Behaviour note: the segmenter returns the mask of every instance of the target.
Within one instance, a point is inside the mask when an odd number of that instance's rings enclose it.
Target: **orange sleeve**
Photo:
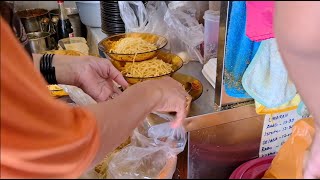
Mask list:
[[[86,169],[95,157],[100,142],[97,125],[93,115],[82,108],[75,108],[50,97],[46,84],[40,73],[35,70],[33,66],[32,61],[17,40],[8,26],[1,17],[1,126],[1,165],[0,174],[1,178],[78,178]]]

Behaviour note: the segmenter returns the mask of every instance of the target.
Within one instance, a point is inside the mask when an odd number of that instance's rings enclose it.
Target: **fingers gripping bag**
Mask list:
[[[175,171],[177,160],[177,155],[184,150],[187,140],[186,134],[183,127],[172,129],[170,123],[173,119],[172,117],[160,114],[156,115],[166,121],[165,123],[154,125],[154,119],[150,116],[145,120],[143,124],[134,130],[131,140],[131,143],[114,156],[109,163],[108,172],[108,178],[117,179],[171,179]],[[171,132],[164,134],[163,131]]]
[[[263,179],[303,179],[303,172],[304,162],[307,154],[312,143],[313,138],[315,133],[315,124],[312,118],[307,118],[297,121],[294,125],[293,130],[291,135],[287,141],[283,145],[280,149],[278,153],[273,160],[271,165],[264,175]]]

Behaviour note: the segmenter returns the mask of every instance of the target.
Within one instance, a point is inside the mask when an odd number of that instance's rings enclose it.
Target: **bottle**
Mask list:
[[[65,38],[72,37],[74,37],[74,34],[70,20],[69,20],[64,7],[64,1],[56,1],[58,2],[59,10],[59,19],[57,25],[57,30],[58,40]]]

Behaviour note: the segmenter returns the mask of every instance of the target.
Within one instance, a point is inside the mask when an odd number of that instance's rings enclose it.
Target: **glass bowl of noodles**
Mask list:
[[[146,60],[139,62],[128,62],[113,60],[111,60],[112,64],[121,72],[128,83],[132,85],[146,80],[160,78],[164,76],[171,76],[180,69],[183,65],[183,60],[178,56],[174,54],[161,50],[157,52],[156,56],[153,57],[147,60]]]
[[[99,42],[98,46],[99,50],[103,52],[106,57],[110,57],[112,60],[130,62],[134,62],[132,61],[138,62],[151,59],[157,55],[158,51],[165,47],[168,42],[166,38],[155,34],[145,33],[141,33],[134,32],[130,33],[127,33],[114,35],[106,38]]]

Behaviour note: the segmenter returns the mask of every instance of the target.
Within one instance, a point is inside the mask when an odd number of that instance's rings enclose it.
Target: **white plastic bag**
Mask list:
[[[171,51],[176,54],[181,55],[185,63],[189,62],[191,60],[196,60],[200,61],[200,63],[204,64],[204,59],[202,55],[200,50],[200,46],[204,40],[203,25],[199,23],[195,16],[196,16],[196,9],[189,6],[185,6],[169,3],[169,8],[164,17],[164,20],[168,26],[168,30],[170,42]]]
[[[94,104],[97,102],[94,99],[87,94],[83,92],[83,90],[75,86],[60,84],[59,83],[59,87],[61,87],[64,91],[68,93],[69,97],[77,104],[75,105],[85,105]]]
[[[108,172],[109,178],[118,179],[140,179],[144,178],[151,179],[171,179],[176,168],[177,156],[180,152],[182,152],[186,144],[187,139],[186,134],[183,128],[178,128],[170,131],[175,133],[170,135],[166,137],[159,137],[155,135],[153,138],[148,136],[150,126],[147,119],[142,125],[135,129],[133,135],[131,139],[131,143],[114,156],[112,160],[109,163],[109,167]],[[176,134],[180,134],[179,139],[176,139]],[[160,132],[161,129],[156,130],[152,133]],[[167,128],[171,128],[168,125]]]
[[[140,1],[118,1],[120,13],[122,19],[125,24],[126,32],[143,32],[152,33],[160,35],[167,36],[167,29],[166,24],[163,19],[164,16],[167,10],[167,7],[164,1],[149,1],[146,6]]]
[[[126,32],[141,32],[145,27],[147,25],[148,19],[147,20],[148,15],[145,8],[144,3],[143,5],[142,1],[118,1],[119,8],[120,12],[120,15],[125,25]]]

